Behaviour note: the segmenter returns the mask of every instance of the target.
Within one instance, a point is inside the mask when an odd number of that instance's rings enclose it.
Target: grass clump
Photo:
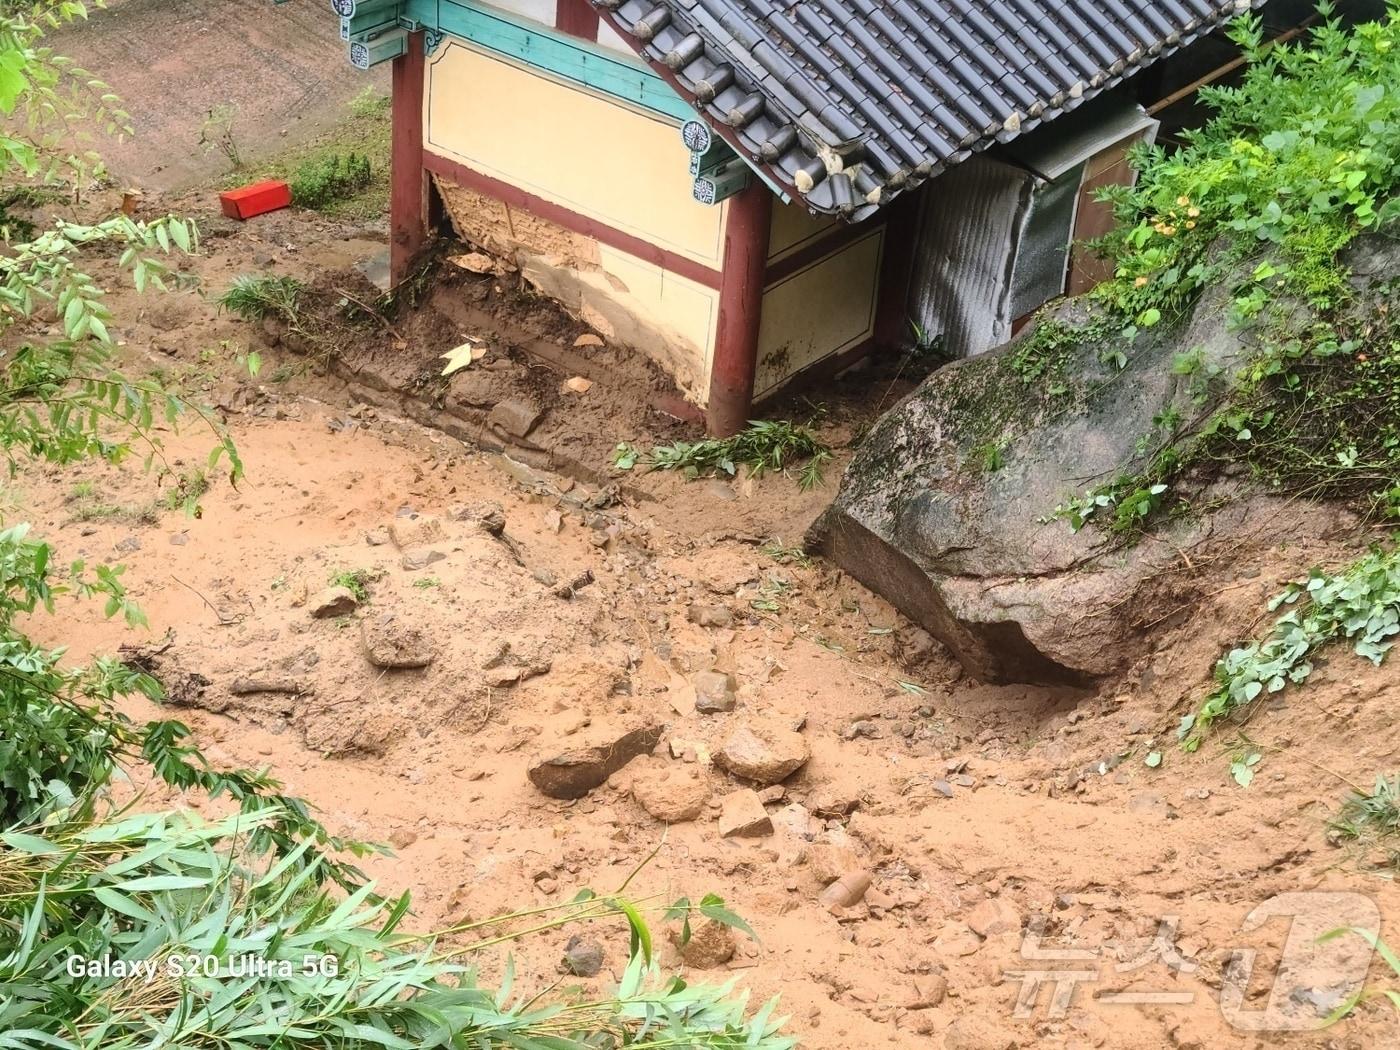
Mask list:
[[[1396,836],[1400,834],[1400,774],[1388,778],[1381,774],[1370,792],[1354,790],[1346,797],[1336,817],[1330,824],[1331,831],[1339,840],[1357,843],[1376,843],[1385,845],[1392,866],[1400,866],[1400,848],[1396,844]]]
[[[246,274],[236,277],[228,289],[215,300],[218,307],[233,313],[247,321],[259,321],[269,316],[279,318],[290,325],[296,325],[298,318],[298,303],[305,286],[300,280],[287,276]]]
[[[1178,732],[1188,750],[1196,750],[1217,721],[1245,714],[1258,699],[1307,680],[1314,669],[1313,658],[1318,651],[1335,642],[1350,641],[1355,653],[1379,666],[1400,634],[1400,550],[1374,550],[1336,575],[1314,570],[1305,581],[1291,584],[1267,605],[1270,612],[1285,608],[1266,637],[1231,651],[1215,665],[1216,687],[1195,712],[1183,718]]]
[[[720,475],[735,476],[740,466],[746,467],[751,477],[757,477],[767,472],[781,472],[801,463],[797,478],[800,489],[805,491],[822,484],[824,468],[831,458],[831,450],[810,427],[785,421],[751,421],[746,429],[728,438],[675,443],[656,447],[644,454],[624,443],[618,446],[614,455],[614,466],[626,470],[640,465],[649,470],[670,470],[682,472],[689,479]]]

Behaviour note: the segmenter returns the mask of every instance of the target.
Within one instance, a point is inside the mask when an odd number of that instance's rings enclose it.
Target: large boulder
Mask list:
[[[1055,326],[979,356],[941,368],[875,425],[846,470],[838,497],[807,538],[812,545],[943,641],[969,672],[982,680],[1083,683],[1123,669],[1140,652],[1144,625],[1181,600],[1160,582],[1202,545],[1225,546],[1257,521],[1262,495],[1231,501],[1214,513],[1177,519],[1133,544],[1116,543],[1092,526],[1074,534],[1064,520],[1044,520],[1065,499],[1142,467],[1169,438],[1158,422],[1175,415],[1188,427],[1208,416],[1225,383],[1204,384],[1203,377],[1229,373],[1245,354],[1243,334],[1226,323],[1230,287],[1223,283],[1176,325],[1147,329],[1128,346],[1124,337],[1046,339],[1048,332],[1083,332],[1085,305],[1070,301],[1040,324]],[[1201,479],[1196,496],[1240,496],[1242,481],[1226,476]],[[1121,371],[1112,356],[1121,350],[1128,360]],[[1190,371],[1178,354],[1200,359]]]

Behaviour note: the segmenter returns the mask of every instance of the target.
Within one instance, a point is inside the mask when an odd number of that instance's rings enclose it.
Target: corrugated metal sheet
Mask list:
[[[1035,179],[1028,172],[980,155],[940,177],[927,189],[928,199],[923,211],[911,288],[910,316],[931,336],[941,336],[947,352],[959,358],[979,353],[1005,342],[1011,336],[1010,298],[1015,260],[1015,248],[1031,202]]]

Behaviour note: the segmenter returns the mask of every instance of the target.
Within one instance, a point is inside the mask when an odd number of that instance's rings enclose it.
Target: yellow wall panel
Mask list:
[[[831,215],[815,216],[800,204],[795,202],[785,204],[776,197],[773,202],[768,255],[769,262],[777,261],[814,242],[838,225],[840,220]]]
[[[795,372],[826,357],[858,345],[872,335],[884,231],[883,226],[858,241],[769,287],[764,293],[755,390],[760,394],[770,391]]]
[[[687,151],[674,123],[483,53],[454,40],[444,45],[430,64],[427,88],[425,139],[429,147],[476,170],[698,262],[714,267],[720,262],[725,207],[704,206],[692,200]]]

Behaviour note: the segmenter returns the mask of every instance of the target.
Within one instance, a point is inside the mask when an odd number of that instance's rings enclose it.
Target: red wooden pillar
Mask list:
[[[709,434],[719,437],[731,435],[746,427],[753,399],[762,304],[769,241],[772,195],[766,186],[755,178],[745,190],[730,199],[724,237],[717,328],[706,417]]]
[[[392,62],[392,118],[390,215],[391,221],[390,268],[391,283],[396,284],[406,277],[410,263],[423,247],[427,233],[426,198],[426,174],[423,167],[423,111],[426,63],[423,31],[409,33],[406,53]]]
[[[600,18],[597,10],[586,0],[557,0],[555,27],[561,31],[591,41],[597,41]]]

